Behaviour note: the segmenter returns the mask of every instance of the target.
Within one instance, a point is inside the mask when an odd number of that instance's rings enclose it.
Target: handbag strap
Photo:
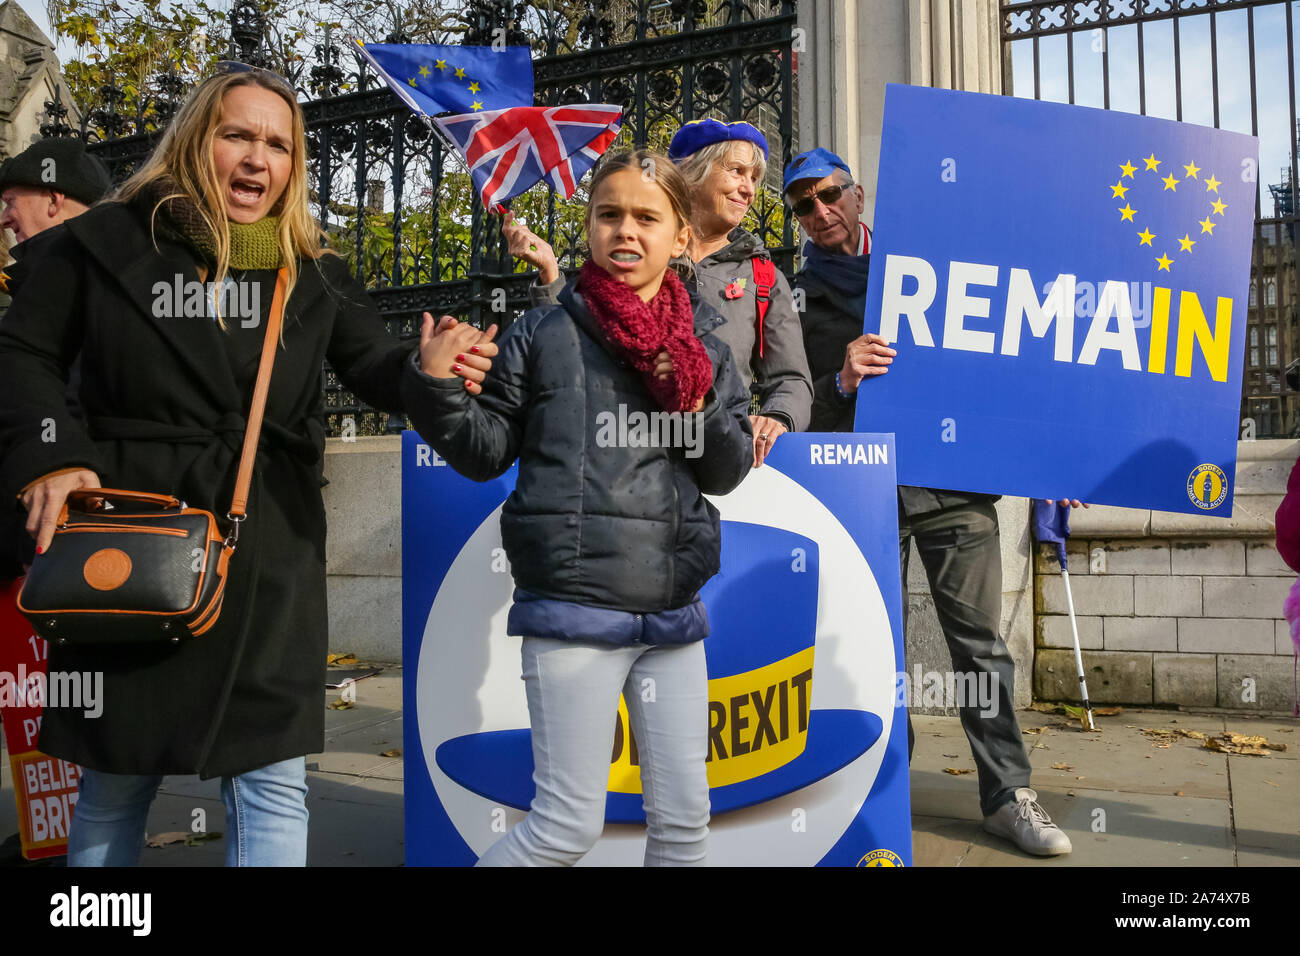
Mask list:
[[[246,516],[246,508],[255,457],[261,430],[276,348],[279,342],[284,310],[284,297],[288,279],[287,268],[281,267],[278,272],[255,386],[231,505],[227,518],[235,522],[230,543],[238,538],[238,525]]]

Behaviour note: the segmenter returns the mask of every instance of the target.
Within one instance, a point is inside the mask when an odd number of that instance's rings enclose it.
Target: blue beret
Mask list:
[[[784,171],[783,192],[788,191],[793,182],[803,179],[819,180],[831,176],[833,169],[840,169],[852,179],[853,175],[849,167],[839,156],[828,150],[821,148],[816,148],[800,154],[792,159]]]
[[[684,124],[674,136],[669,146],[668,155],[675,162],[709,145],[730,141],[746,141],[752,143],[762,150],[764,157],[768,156],[768,145],[763,133],[751,124],[743,122],[724,123],[714,119],[707,118]]]

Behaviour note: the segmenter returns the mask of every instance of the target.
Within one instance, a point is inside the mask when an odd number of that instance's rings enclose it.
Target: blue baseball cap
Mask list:
[[[841,170],[852,179],[853,175],[848,165],[837,155],[823,148],[816,148],[800,154],[793,158],[784,170],[783,193],[787,191],[794,182],[805,179],[819,180],[829,176],[835,168]]]
[[[673,137],[668,150],[668,157],[675,162],[707,146],[717,143],[731,141],[748,141],[760,148],[765,158],[769,155],[768,143],[762,132],[747,122],[724,123],[711,118],[685,123]]]

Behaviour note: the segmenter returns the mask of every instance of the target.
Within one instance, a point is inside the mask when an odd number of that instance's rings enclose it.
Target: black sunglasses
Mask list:
[[[850,182],[839,185],[831,185],[813,194],[802,198],[791,204],[791,208],[796,216],[804,216],[809,214],[814,210],[816,201],[820,200],[822,204],[828,206],[838,201],[841,197],[844,190],[856,185]]]

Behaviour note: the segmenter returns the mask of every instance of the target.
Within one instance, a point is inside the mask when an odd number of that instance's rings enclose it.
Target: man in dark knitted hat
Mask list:
[[[87,154],[82,143],[74,138],[44,139],[4,162],[0,169],[0,199],[4,207],[0,220],[0,227],[11,229],[17,242],[24,242],[28,238],[78,215],[103,196],[112,184],[107,170],[98,159]]]

